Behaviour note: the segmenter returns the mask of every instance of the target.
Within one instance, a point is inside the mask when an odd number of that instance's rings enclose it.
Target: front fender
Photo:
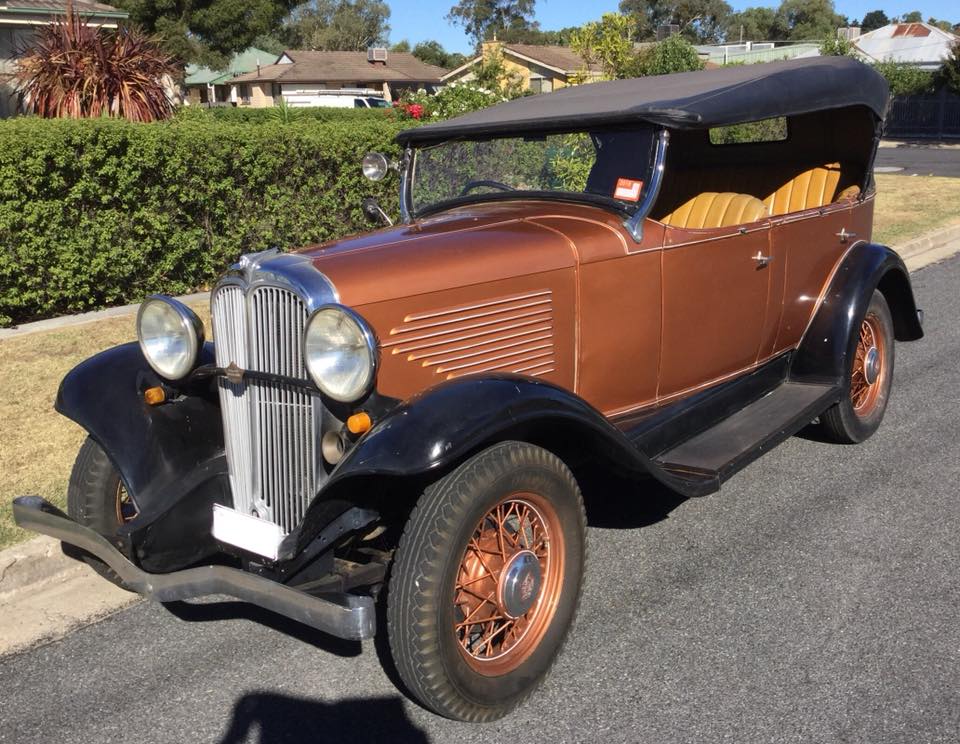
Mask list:
[[[523,440],[558,449],[561,458],[597,458],[607,466],[638,475],[650,475],[681,494],[694,495],[691,484],[667,472],[640,451],[630,440],[585,400],[565,389],[539,379],[509,373],[480,377],[467,377],[442,383],[398,405],[354,446],[339,464],[309,508],[299,531],[291,534],[280,553],[294,555],[329,519],[332,511],[377,495],[363,493],[369,478],[413,478],[428,482],[436,479],[479,450],[498,441]]]
[[[222,424],[217,398],[208,381],[191,389],[173,390],[169,401],[156,407],[145,404],[143,390],[163,383],[147,363],[137,343],[129,343],[100,352],[71,370],[61,383],[54,408],[80,425],[99,443],[117,469],[138,510],[136,518],[120,529],[121,542],[149,568],[168,571],[216,552],[209,534],[213,502],[231,503],[224,452]],[[212,344],[206,344],[199,363],[213,361]]]
[[[851,350],[850,339],[865,313],[874,291],[879,288],[887,301],[893,317],[895,338],[899,341],[917,340],[923,336],[908,272],[901,258],[889,247],[864,242],[853,246],[844,256],[835,271],[824,297],[802,339],[791,365],[790,378],[796,381],[835,384],[844,379]]]

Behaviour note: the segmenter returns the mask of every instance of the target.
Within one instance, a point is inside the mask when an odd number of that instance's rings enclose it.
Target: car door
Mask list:
[[[657,400],[678,396],[756,365],[766,321],[773,264],[777,257],[771,254],[769,221],[765,219],[748,225],[705,229],[666,227],[662,255],[662,345]]]

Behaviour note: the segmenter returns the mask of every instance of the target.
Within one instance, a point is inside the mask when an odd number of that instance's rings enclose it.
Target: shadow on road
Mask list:
[[[179,619],[188,622],[211,622],[236,619],[243,619],[265,626],[317,648],[342,657],[355,657],[361,655],[362,647],[360,642],[340,639],[252,604],[240,601],[227,600],[209,603],[167,602],[163,606]]]
[[[670,490],[652,478],[640,480],[626,478],[610,473],[597,472],[587,476],[580,485],[584,495],[588,525],[593,528],[608,529],[633,529],[645,527],[666,519],[686,498]]]
[[[279,742],[309,742],[313,744],[323,744],[327,742],[390,742],[390,744],[427,743],[429,738],[407,718],[400,697],[386,697],[366,699],[353,699],[330,703],[266,692],[256,692],[245,695],[235,703],[229,728],[222,738],[219,744],[275,744]]]

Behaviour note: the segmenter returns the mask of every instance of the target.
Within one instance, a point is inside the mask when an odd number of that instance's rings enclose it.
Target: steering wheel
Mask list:
[[[477,188],[484,187],[494,188],[503,191],[515,191],[515,188],[499,181],[482,179],[480,180],[473,180],[467,183],[460,192],[460,196],[465,196],[471,191]]]

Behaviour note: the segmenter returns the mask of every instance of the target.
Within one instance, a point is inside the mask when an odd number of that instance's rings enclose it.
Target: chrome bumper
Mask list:
[[[320,598],[265,578],[238,569],[221,566],[196,567],[165,574],[150,574],[134,565],[102,536],[73,520],[51,504],[38,496],[22,496],[13,501],[13,517],[20,527],[48,535],[75,546],[95,556],[110,566],[130,589],[158,602],[178,601],[213,594],[224,594],[246,601],[335,636],[351,640],[360,640],[373,637],[375,630],[375,610],[373,598],[346,594]]]

